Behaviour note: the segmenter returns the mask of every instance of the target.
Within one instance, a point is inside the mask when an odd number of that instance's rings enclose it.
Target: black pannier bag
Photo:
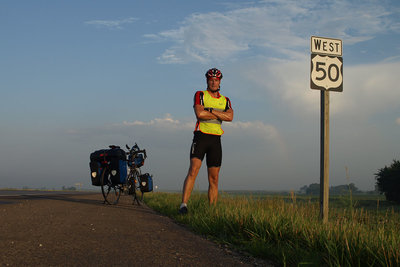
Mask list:
[[[103,165],[109,163],[110,169],[111,182],[114,184],[118,184],[125,183],[127,175],[126,159],[126,155],[123,150],[118,148],[108,149],[98,150],[90,154],[90,164],[92,185],[97,186],[101,186],[101,182],[102,168]]]
[[[102,169],[100,163],[93,161],[90,162],[91,176],[91,181],[93,186],[101,186],[101,175]]]
[[[108,150],[104,149],[100,150],[98,150],[90,154],[90,163],[91,177],[92,185],[97,186],[101,186],[101,177],[102,171],[101,162],[106,161],[107,153]]]
[[[144,173],[146,174],[140,175],[140,188],[141,192],[149,192],[153,191],[153,180],[152,176],[148,173]]]
[[[117,148],[113,149],[108,150],[108,155],[110,162],[110,173],[111,179],[113,184],[121,184],[126,182],[127,173],[127,169],[126,154],[124,150]]]

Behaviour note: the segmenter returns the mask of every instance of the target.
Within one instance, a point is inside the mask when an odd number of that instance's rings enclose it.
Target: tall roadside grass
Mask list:
[[[269,259],[283,265],[340,266],[400,266],[400,215],[392,210],[383,214],[361,209],[354,209],[334,208],[330,209],[330,218],[328,223],[324,224],[319,220],[319,203],[314,201],[296,201],[296,196],[292,195],[289,199],[278,196],[261,197],[221,195],[216,206],[208,206],[207,194],[193,193],[188,206],[190,212],[186,215],[178,215],[178,209],[181,195],[173,193],[155,193],[146,195],[146,204],[155,210],[172,218],[179,222],[188,226],[195,232],[213,239],[218,242],[228,244],[240,250],[248,252],[254,256]]]

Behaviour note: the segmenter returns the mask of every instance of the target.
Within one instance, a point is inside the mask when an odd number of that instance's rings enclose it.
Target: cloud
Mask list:
[[[396,119],[396,123],[399,125],[400,125],[400,117]]]
[[[281,103],[279,106],[298,114],[303,113],[307,115],[316,111],[319,106],[319,90],[310,90],[310,58],[305,56],[296,60],[290,60],[267,58],[262,58],[255,60],[242,61],[241,64],[235,64],[228,72],[239,73],[237,79],[246,81],[247,92],[246,97],[253,97],[258,100],[263,99],[275,99],[275,101]],[[231,90],[240,97],[242,91],[241,87],[235,87]]]
[[[240,74],[239,78],[248,81],[248,95],[257,95],[261,89],[270,97],[274,96],[288,109],[297,114],[303,114],[308,117],[311,113],[318,112],[320,103],[319,90],[314,90],[310,89],[310,58],[305,56],[296,60],[272,59],[263,59],[255,61],[245,61],[241,64],[235,66],[231,72]],[[400,108],[400,90],[396,90],[398,87],[397,74],[400,67],[400,62],[388,62],[384,61],[379,63],[348,66],[344,65],[343,76],[343,92],[331,92],[330,97],[330,111],[331,115],[356,114],[360,118],[366,117],[372,114],[388,111],[393,111]]]
[[[256,142],[262,147],[264,142],[264,144],[273,144],[276,148],[276,152],[282,157],[286,159],[288,158],[288,149],[286,144],[283,138],[276,127],[273,125],[269,124],[259,121],[249,121],[245,122],[239,121],[228,123],[223,124],[223,127],[230,136],[231,134],[237,139],[244,137],[248,140],[247,142],[251,143],[250,139],[253,141],[257,140]]]
[[[256,135],[264,139],[269,140],[275,140],[280,138],[278,130],[272,125],[259,121],[249,121],[245,122],[239,121],[234,121],[232,122],[227,122],[223,123],[222,127],[232,132],[239,132],[243,133],[244,131],[247,133],[252,132]],[[166,113],[163,118],[157,118],[147,121],[141,121],[137,120],[132,122],[124,121],[122,122],[122,126],[130,127],[139,126],[149,126],[154,127],[161,128],[161,130],[194,130],[195,122],[194,120],[183,121],[176,119],[174,119],[172,115],[168,113]]]
[[[173,118],[171,114],[167,113],[168,114],[165,114],[164,118],[156,118],[146,122],[147,121],[141,121],[137,120],[132,122],[124,121],[122,122],[123,126],[129,126],[127,127],[136,126],[154,126],[154,127],[172,130],[187,129],[194,129],[195,122],[182,122]]]
[[[260,97],[260,92],[269,97],[273,96],[289,110],[306,116],[319,111],[319,90],[310,90],[310,68],[309,45],[311,35],[332,36],[343,39],[349,52],[353,45],[376,37],[377,35],[400,32],[398,17],[399,11],[389,2],[366,1],[361,5],[352,1],[346,1],[267,0],[259,1],[252,6],[232,6],[231,10],[223,12],[195,13],[185,18],[179,27],[146,36],[155,41],[172,42],[158,58],[159,62],[166,64],[183,64],[191,62],[206,63],[214,62],[229,67],[231,73],[237,74],[233,79],[232,85],[241,83],[248,87],[249,94],[242,96],[238,89],[231,88],[238,91],[236,97],[242,98]],[[392,90],[398,87],[395,79],[399,64],[398,55],[390,54],[379,63],[362,65],[344,65],[344,93],[331,92],[331,114],[336,115],[357,113],[364,117],[389,108],[398,108],[399,90]],[[226,64],[228,60],[236,60],[240,57],[240,64]]]
[[[238,130],[243,132],[247,132],[252,131],[261,137],[266,139],[269,140],[273,140],[279,138],[279,134],[277,129],[272,125],[266,124],[260,121],[245,122],[237,121],[238,122],[233,122],[225,124],[224,123],[224,127],[229,129],[232,131]]]
[[[333,36],[343,39],[349,45],[371,39],[377,34],[400,30],[393,21],[397,11],[392,11],[376,1],[365,1],[362,5],[348,1],[333,1],[329,2],[321,1],[261,1],[253,7],[243,7],[224,12],[196,13],[185,18],[180,27],[153,34],[145,35],[153,40],[164,41],[170,41],[174,43],[163,52],[158,58],[161,63],[178,63],[220,61],[229,59],[245,52],[250,55],[261,49],[265,55],[274,52],[278,52],[282,58],[295,57],[299,52],[304,53],[304,49],[308,49],[309,43],[309,36],[313,34],[323,35],[328,33]]]
[[[357,116],[368,116],[372,114],[387,111],[393,111],[400,107],[400,102],[397,100],[400,99],[400,91],[394,88],[398,88],[397,74],[400,67],[400,62],[395,63],[386,63],[368,64],[356,66],[350,66],[345,68],[344,79],[344,87],[343,96],[338,96],[334,98],[333,108],[334,108],[336,112],[344,114],[357,114]]]
[[[234,121],[232,122],[226,122],[222,124],[222,127],[226,133],[236,139],[246,138],[250,137],[254,140],[258,140],[258,144],[273,144],[279,147],[280,155],[287,155],[287,150],[286,145],[282,137],[277,128],[273,125],[265,123],[261,121]],[[137,129],[145,127],[148,132],[155,132],[150,129],[153,128],[161,135],[164,133],[177,133],[193,131],[195,127],[195,120],[184,120],[184,121],[173,118],[172,114],[166,113],[163,118],[157,118],[146,121],[141,121],[137,120],[132,122],[124,121],[121,123],[113,125],[115,128],[120,130],[127,127],[130,128],[134,127]],[[72,134],[73,130],[68,132]],[[108,130],[111,127],[107,127]]]
[[[222,127],[225,131],[236,140],[251,137],[252,141],[257,140],[259,145],[268,144],[272,144],[277,147],[278,152],[282,157],[287,157],[287,147],[281,135],[275,126],[259,121],[248,121],[244,122],[240,121],[233,121],[235,122],[223,123]],[[121,124],[125,127],[149,127],[156,128],[161,135],[166,132],[170,133],[173,132],[190,131],[194,130],[195,122],[191,120],[184,122],[173,118],[172,115],[167,113],[163,118],[156,118],[149,121],[137,121],[129,122],[125,121]]]
[[[98,28],[104,28],[112,30],[121,29],[123,28],[123,25],[130,24],[138,20],[139,19],[131,17],[129,18],[124,19],[120,20],[96,20],[86,21],[85,24],[96,26]]]

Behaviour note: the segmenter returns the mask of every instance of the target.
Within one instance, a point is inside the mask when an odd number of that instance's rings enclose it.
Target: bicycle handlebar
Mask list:
[[[126,153],[128,154],[126,155],[133,154],[137,154],[141,153],[145,154],[144,155],[145,160],[147,157],[146,151],[145,149],[141,150],[140,149],[136,142],[135,144],[131,149],[126,143],[126,148],[130,151]]]

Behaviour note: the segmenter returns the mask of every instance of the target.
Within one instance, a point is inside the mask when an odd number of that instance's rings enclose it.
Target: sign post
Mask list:
[[[342,40],[336,39],[312,36],[311,39],[311,66],[310,85],[311,89],[321,90],[321,106],[320,155],[320,217],[325,224],[328,220],[329,200],[329,91],[334,91],[343,92],[343,71],[342,48]]]
[[[328,220],[329,202],[329,91],[321,90],[321,115],[320,142],[320,217],[325,224]]]

